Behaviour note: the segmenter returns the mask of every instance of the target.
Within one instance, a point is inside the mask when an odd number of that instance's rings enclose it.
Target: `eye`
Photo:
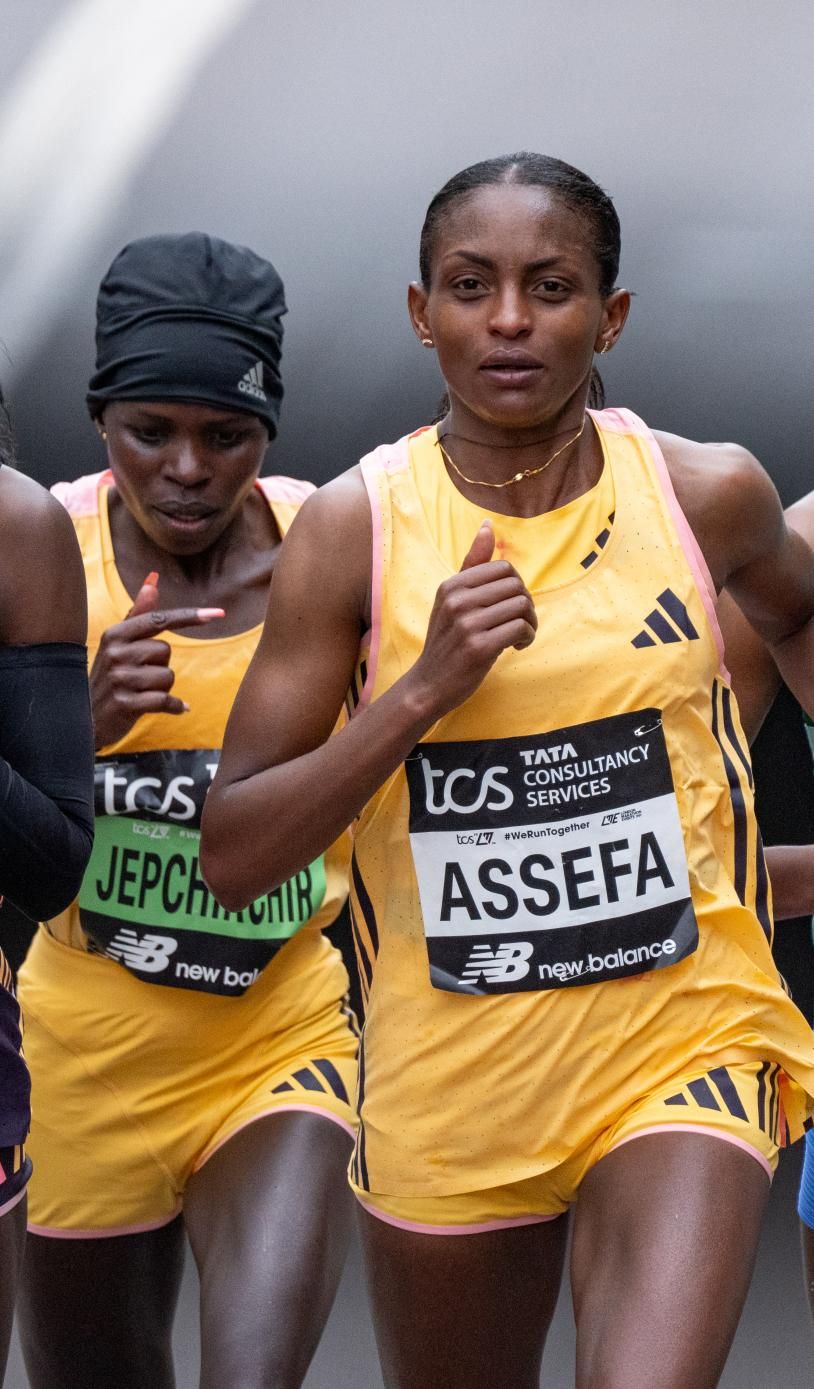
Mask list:
[[[140,443],[148,447],[161,447],[167,442],[168,436],[167,431],[162,429],[156,428],[140,427],[132,426],[130,431],[134,438]]]
[[[473,275],[464,275],[459,277],[452,282],[452,286],[455,291],[466,296],[470,296],[474,294],[485,290],[485,286],[482,280]]]
[[[569,286],[560,279],[551,277],[547,277],[539,282],[535,285],[534,292],[542,297],[549,298],[561,298],[568,292]]]
[[[239,448],[249,437],[247,431],[239,430],[226,430],[214,432],[210,437],[210,442],[213,447],[224,450],[228,450]]]

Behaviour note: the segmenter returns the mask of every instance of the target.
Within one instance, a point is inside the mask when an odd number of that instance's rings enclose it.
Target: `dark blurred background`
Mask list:
[[[808,0],[687,0],[671,7],[639,0],[522,0],[510,7],[481,0],[308,0],[297,5],[248,0],[0,0],[0,378],[11,404],[23,467],[46,483],[99,469],[104,458],[82,403],[93,361],[94,291],[110,260],[127,240],[152,232],[200,229],[248,244],[274,260],[287,285],[284,420],[267,469],[325,481],[374,445],[426,421],[441,391],[431,358],[413,339],[404,308],[406,282],[416,273],[418,235],[427,201],[449,174],[477,159],[525,147],[558,155],[588,170],[614,197],[623,225],[622,281],[637,293],[621,347],[602,363],[609,402],[629,405],[655,426],[702,439],[736,439],[761,457],[787,503],[811,489],[809,406],[814,310],[814,182],[810,173],[813,10]],[[781,1170],[754,1291],[725,1382],[741,1389],[800,1389],[814,1381],[790,1204],[798,1159],[792,1155]],[[766,840],[814,840],[813,771],[797,708],[783,696],[755,749],[759,804]],[[312,1383],[379,1385],[353,1262]],[[810,924],[802,921],[778,929],[778,961],[802,1007],[811,1015],[814,997]],[[192,1291],[187,1322],[182,1319],[180,1384],[194,1383]],[[568,1334],[552,1343],[550,1385],[569,1382]],[[3,941],[19,959],[27,931],[4,910]],[[25,1382],[12,1366],[10,1389]]]

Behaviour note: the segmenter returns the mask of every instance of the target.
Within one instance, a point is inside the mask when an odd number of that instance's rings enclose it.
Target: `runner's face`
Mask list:
[[[110,464],[118,493],[133,518],[154,543],[173,555],[190,555],[204,552],[222,535],[252,493],[269,440],[267,428],[256,416],[218,410],[204,405],[169,402],[115,402],[104,410]]]
[[[440,222],[434,249],[429,292],[413,285],[411,299],[414,325],[422,307],[456,414],[505,428],[524,429],[555,421],[575,401],[584,406],[594,353],[601,346],[613,295],[603,299],[599,286],[599,268],[586,221],[544,189],[504,184],[485,187],[454,204]]]

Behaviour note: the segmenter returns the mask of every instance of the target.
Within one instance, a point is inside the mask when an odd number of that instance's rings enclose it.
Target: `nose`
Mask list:
[[[532,325],[530,309],[527,297],[519,286],[506,286],[491,300],[490,330],[498,336],[510,339],[515,339],[530,332]]]
[[[202,484],[209,480],[211,472],[206,460],[205,451],[194,438],[182,435],[173,440],[172,445],[167,451],[164,464],[164,474],[183,487],[192,488]]]

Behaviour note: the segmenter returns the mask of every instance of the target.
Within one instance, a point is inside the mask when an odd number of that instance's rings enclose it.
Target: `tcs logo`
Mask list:
[[[511,788],[501,780],[501,775],[508,776],[508,767],[496,766],[488,769],[481,775],[468,768],[458,768],[448,773],[431,769],[425,756],[421,763],[425,786],[427,811],[435,816],[450,812],[461,814],[472,814],[484,808],[495,811],[506,810],[515,802]]]

